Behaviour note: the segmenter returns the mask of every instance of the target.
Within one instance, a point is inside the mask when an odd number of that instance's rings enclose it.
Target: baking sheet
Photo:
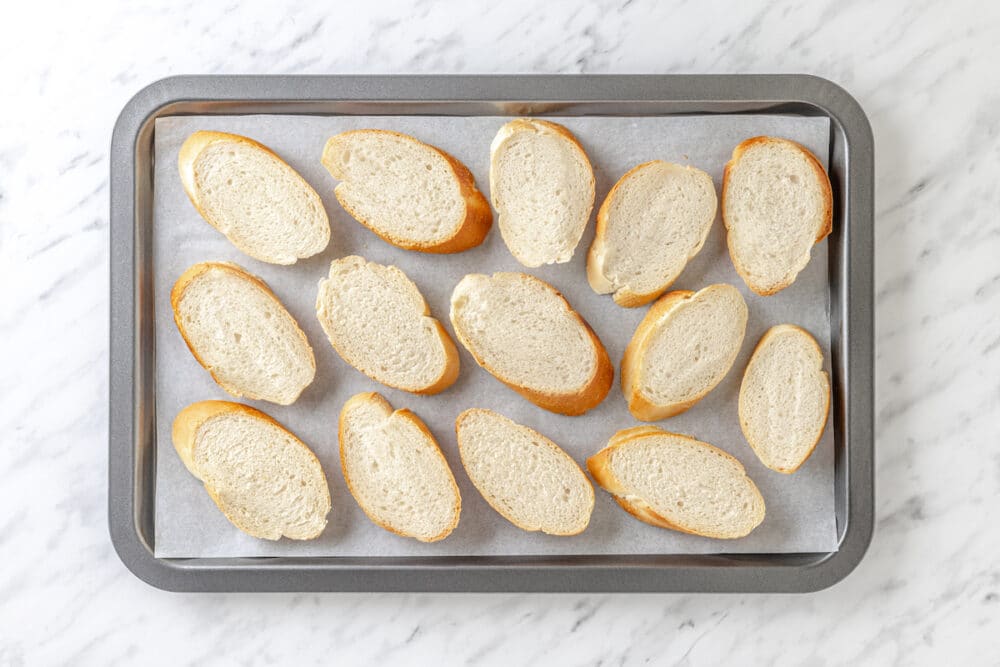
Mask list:
[[[456,255],[431,255],[405,251],[387,244],[343,212],[332,193],[335,183],[318,160],[327,137],[351,128],[381,128],[410,133],[455,155],[471,169],[480,188],[488,195],[489,142],[506,118],[435,116],[259,116],[161,117],[155,124],[154,207],[153,239],[156,354],[156,436],[155,555],[159,557],[308,556],[392,556],[827,552],[837,550],[832,422],[808,462],[794,475],[781,475],[761,465],[741,435],[736,410],[740,378],[757,339],[771,326],[788,321],[807,328],[821,344],[829,371],[829,276],[826,241],[814,247],[812,260],[792,286],[773,297],[759,297],[746,288],[729,261],[721,219],[717,219],[702,251],[691,261],[672,288],[695,290],[717,281],[739,287],[749,305],[749,322],[742,350],[727,379],[689,411],[655,425],[712,443],[739,458],[765,498],[768,516],[754,532],[740,540],[718,541],[647,526],[627,515],[598,487],[591,524],[583,534],[569,538],[522,532],[494,512],[471,485],[461,465],[454,436],[454,418],[467,407],[489,407],[557,441],[580,465],[619,429],[639,424],[628,412],[618,384],[618,366],[623,350],[647,308],[625,309],[592,292],[585,279],[585,256],[594,233],[593,216],[608,190],[626,170],[656,158],[696,166],[710,173],[719,189],[723,167],[733,147],[747,137],[764,134],[787,137],[807,146],[827,165],[830,131],[828,118],[767,115],[654,117],[567,117],[554,119],[570,128],[584,145],[595,168],[597,198],[591,221],[571,263],[534,269],[523,268],[508,252],[495,225],[482,246]],[[293,406],[282,407],[261,401],[245,401],[277,419],[312,447],[326,470],[334,506],[321,538],[307,542],[255,540],[231,526],[179,460],[169,438],[173,417],[188,403],[208,399],[235,400],[219,388],[189,353],[173,322],[168,295],[173,282],[192,263],[214,260],[234,261],[266,281],[301,325],[316,352],[317,377]],[[460,345],[462,372],[456,384],[438,396],[418,396],[379,385],[345,363],[331,348],[314,314],[315,291],[331,260],[351,253],[398,266],[420,287],[434,314],[452,333],[447,308],[452,287],[468,272],[523,271],[542,278],[560,290],[598,333],[616,367],[615,385],[603,403],[584,416],[568,417],[552,414],[526,401],[477,366]],[[184,138],[199,128],[247,134],[275,150],[321,194],[331,221],[331,243],[323,253],[288,267],[265,264],[242,254],[200,218],[183,191],[177,172],[177,155]],[[396,536],[370,523],[346,489],[338,459],[337,418],[344,401],[360,391],[378,391],[395,406],[414,409],[437,437],[462,492],[461,522],[449,538],[431,545]]]

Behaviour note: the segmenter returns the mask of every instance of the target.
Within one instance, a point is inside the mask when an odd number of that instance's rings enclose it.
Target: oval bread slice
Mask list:
[[[439,321],[430,316],[429,307],[415,284],[397,267],[380,265],[358,256],[350,256],[332,261],[328,277],[320,282],[316,304],[317,316],[332,346],[345,361],[369,377],[388,386],[419,394],[435,394],[452,385],[458,376],[460,363],[456,347]]]
[[[333,177],[340,181],[334,192],[342,207],[353,217],[387,242],[406,249],[432,253],[455,253],[480,245],[492,225],[492,212],[487,201],[477,188],[471,173],[461,162],[443,151],[404,134],[382,130],[367,129],[349,131],[330,137],[324,149],[321,161]]]
[[[264,282],[235,264],[220,262],[208,262],[195,265],[184,271],[171,290],[171,304],[176,325],[195,358],[224,390],[233,396],[288,405],[296,401],[301,393],[314,379],[316,368],[313,351],[301,328]]]
[[[204,486],[209,495],[229,521],[242,531],[254,537],[271,540],[285,537],[302,541],[318,537],[325,528],[331,503],[326,477],[319,462],[309,447],[269,416],[245,405],[223,401],[203,401],[186,406],[175,418],[172,431],[173,444],[184,465]]]
[[[505,243],[517,260],[528,267],[567,262],[571,259],[589,220],[595,198],[595,179],[591,164],[582,146],[573,134],[562,125],[542,120],[522,118],[510,121],[501,127],[491,145],[490,188],[491,199],[498,214],[498,225]]]
[[[422,421],[408,409],[396,410],[378,393],[361,393],[349,399],[342,408],[339,421],[340,458],[347,486],[360,507],[373,522],[388,531],[424,542],[434,542],[447,537],[458,524],[461,508],[461,497],[451,471],[435,439]]]
[[[456,421],[456,431],[462,463],[474,485],[491,507],[513,524],[526,531],[540,531],[552,535],[575,535],[583,531],[589,523],[594,504],[594,492],[592,486],[577,463],[564,451],[548,438],[493,411],[484,409],[469,409],[460,414]]]
[[[763,296],[772,295],[792,284],[798,274],[809,262],[811,247],[827,236],[832,230],[832,191],[829,177],[816,157],[803,146],[785,139],[761,136],[748,139],[737,146],[725,168],[722,191],[722,217],[728,233],[727,242],[734,267],[751,290]]]
[[[609,193],[598,212],[596,235],[588,253],[587,276],[592,289],[599,294],[612,294],[615,302],[622,307],[638,307],[656,299],[675,281],[687,264],[702,248],[716,215],[717,197],[711,177],[699,169],[660,161],[652,161],[637,166],[622,176]]]
[[[817,342],[808,332],[794,325],[784,324],[769,329],[759,341],[744,374],[739,396],[739,414],[742,430],[749,444],[763,464],[778,472],[793,473],[809,458],[824,431],[830,407],[830,384],[828,375],[823,370],[823,354]]]
[[[765,504],[759,491],[739,461],[722,450],[684,435],[675,434],[650,426],[622,430],[615,434],[604,449],[587,460],[588,470],[600,486],[609,492],[624,509],[640,520],[655,526],[718,539],[732,539],[746,536],[764,520]]]
[[[312,256],[326,249],[330,238],[330,224],[320,197],[300,175],[267,147],[246,137],[219,132],[199,131],[191,135],[181,147],[178,161],[182,184],[193,204],[205,220],[228,238],[239,250],[260,261],[284,265],[294,264],[298,259]]]
[[[684,412],[715,388],[730,370],[742,346],[748,317],[747,306],[740,292],[729,284],[715,284],[696,292],[674,291],[665,295],[651,307],[639,325],[624,353],[621,368],[622,389],[634,417],[643,421],[656,421]]]
[[[538,406],[560,414],[579,415],[599,404],[607,395],[613,379],[613,369],[604,346],[587,323],[552,286],[527,274],[502,272],[491,275],[471,274],[465,276],[454,289],[451,300],[450,318],[458,338],[479,364],[499,380]]]

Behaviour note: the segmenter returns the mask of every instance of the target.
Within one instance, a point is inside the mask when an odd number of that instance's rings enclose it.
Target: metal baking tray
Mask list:
[[[158,588],[181,591],[456,591],[620,592],[809,592],[827,587],[847,576],[861,560],[872,538],[874,509],[873,360],[873,137],[864,111],[848,93],[828,80],[808,75],[543,75],[499,76],[189,76],[164,79],[145,88],[127,103],[114,128],[111,150],[110,210],[111,232],[109,490],[109,524],[112,541],[122,561],[137,577]],[[834,196],[834,227],[828,239],[831,300],[832,421],[835,438],[835,486],[839,550],[829,553],[709,555],[500,556],[375,558],[341,557],[196,558],[170,559],[154,557],[155,413],[154,317],[152,291],[152,209],[154,121],[161,116],[267,114],[538,115],[642,116],[680,114],[791,114],[828,116],[831,122],[830,173]]]

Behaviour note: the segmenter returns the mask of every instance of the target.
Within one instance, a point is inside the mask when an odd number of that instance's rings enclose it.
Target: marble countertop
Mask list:
[[[1000,497],[1000,58],[1000,6],[995,3],[783,3],[605,2],[440,3],[405,1],[346,5],[334,15],[318,2],[280,10],[275,3],[61,3],[22,3],[0,26],[0,378],[0,665],[75,664],[277,663],[293,655],[301,662],[560,664],[715,664],[734,657],[739,664],[980,664],[1000,654],[1000,531],[995,515]],[[356,595],[172,594],[154,590],[126,571],[111,548],[106,525],[108,306],[108,146],[117,112],[140,87],[163,76],[185,73],[367,73],[624,72],[809,72],[835,80],[855,95],[870,116],[876,141],[877,529],[868,556],[844,582],[814,595]]]

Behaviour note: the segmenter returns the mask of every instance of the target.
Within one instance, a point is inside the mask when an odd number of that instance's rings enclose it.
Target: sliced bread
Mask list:
[[[592,289],[599,294],[612,294],[615,302],[623,307],[638,307],[656,299],[677,279],[689,260],[701,250],[716,215],[717,197],[711,177],[699,169],[660,161],[652,161],[637,166],[625,174],[609,192],[598,213],[596,234],[588,255],[587,276]]]
[[[488,409],[468,409],[456,418],[456,432],[462,463],[474,485],[491,507],[513,524],[527,531],[540,531],[553,535],[575,535],[583,531],[589,523],[594,504],[594,492],[592,486],[577,463],[555,443],[533,430]]]
[[[228,238],[239,250],[260,261],[283,265],[294,264],[298,259],[312,256],[326,249],[330,238],[329,221],[320,197],[300,175],[267,147],[246,137],[214,131],[199,131],[191,135],[181,147],[178,161],[181,180],[190,200],[205,220]]]
[[[439,321],[430,316],[429,307],[415,284],[399,268],[376,264],[358,256],[350,256],[332,261],[328,277],[320,282],[316,304],[317,316],[333,347],[346,362],[378,382],[413,393],[432,394],[442,391],[455,382],[459,372],[459,357],[456,347]]]
[[[568,415],[579,415],[599,404],[607,395],[613,379],[613,368],[603,345],[591,328],[552,286],[534,277],[520,273],[496,273],[491,276],[470,273],[459,282],[452,294],[450,316],[457,337],[480,365],[502,382],[538,406],[550,411]]]
[[[361,393],[349,399],[342,408],[339,421],[340,460],[347,486],[360,507],[373,522],[388,531],[424,542],[434,542],[447,537],[458,524],[461,508],[461,497],[451,471],[435,439],[422,421],[408,409],[396,410],[378,393]]]
[[[538,119],[518,118],[503,125],[491,143],[490,195],[498,216],[498,225],[504,241],[511,252],[520,263],[528,267],[569,262],[588,222],[595,198],[595,180],[593,170],[581,144],[569,130],[558,124]]]
[[[763,464],[778,472],[793,473],[808,459],[824,431],[830,407],[830,384],[828,375],[823,369],[823,354],[817,342],[808,332],[794,325],[784,324],[770,328],[757,344],[744,374],[739,396],[739,419],[746,439]]]
[[[765,504],[759,491],[739,461],[722,450],[684,435],[675,434],[650,426],[622,430],[615,434],[604,449],[588,459],[587,467],[593,477],[624,509],[637,518],[652,525],[711,538],[730,539],[746,536],[764,520]]]
[[[748,309],[740,292],[730,284],[715,284],[698,291],[673,291],[665,295],[650,308],[626,348],[621,365],[621,385],[632,415],[643,421],[656,421],[684,412],[715,388],[730,370],[741,348],[748,318]]]
[[[406,249],[432,253],[455,253],[480,245],[492,225],[492,212],[487,201],[477,188],[471,173],[461,162],[443,151],[409,136],[390,131],[369,129],[349,131],[330,137],[324,149],[321,161],[333,177],[340,181],[334,192],[339,202],[349,214],[387,242]]]
[[[798,274],[808,263],[812,247],[832,231],[832,191],[829,177],[816,157],[803,146],[785,139],[761,136],[746,140],[737,146],[725,168],[722,191],[722,217],[728,233],[727,242],[734,266],[749,288],[761,295],[772,295],[792,284]]]
[[[193,355],[223,389],[233,396],[290,405],[314,379],[316,368],[313,351],[302,329],[264,282],[235,264],[220,262],[208,262],[194,265],[185,271],[175,283],[171,292],[171,304],[176,325]]]
[[[322,467],[310,448],[269,416],[245,405],[223,401],[204,401],[189,405],[178,414],[173,423],[172,440],[179,457],[190,472],[202,482],[209,495],[229,521],[242,531],[254,537],[273,540],[283,537],[299,540],[317,538],[325,528],[331,505],[330,493]]]

